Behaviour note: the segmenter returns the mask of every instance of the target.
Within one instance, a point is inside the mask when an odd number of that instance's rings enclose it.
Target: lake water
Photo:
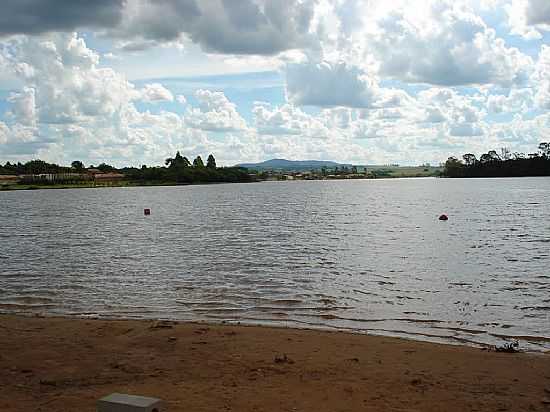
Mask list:
[[[406,179],[296,182],[166,187],[53,190],[0,192],[0,312],[58,314],[84,316],[222,321],[340,329],[460,344],[501,344],[511,336],[518,339],[523,350],[550,350],[550,178],[510,179]],[[450,215],[447,223],[437,220],[441,212]],[[152,209],[152,216],[143,216],[145,207]]]

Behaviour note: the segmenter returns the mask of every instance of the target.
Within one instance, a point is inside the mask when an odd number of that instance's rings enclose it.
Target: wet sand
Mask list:
[[[473,348],[434,344],[383,337],[291,329],[142,321],[114,321],[6,316],[2,315],[0,321],[0,411],[95,411],[95,400],[114,391],[158,397],[167,401],[169,411],[506,411],[550,411],[550,354],[500,353]]]

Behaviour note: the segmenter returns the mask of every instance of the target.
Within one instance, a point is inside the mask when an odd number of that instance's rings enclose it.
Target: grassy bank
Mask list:
[[[414,177],[439,177],[444,169],[442,167],[426,166],[372,166],[368,168],[370,173],[377,177],[399,178]]]

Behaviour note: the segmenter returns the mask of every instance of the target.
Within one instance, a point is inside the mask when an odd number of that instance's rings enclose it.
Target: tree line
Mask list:
[[[443,176],[448,177],[505,177],[528,176],[550,176],[550,143],[543,142],[538,145],[538,151],[527,155],[523,153],[513,153],[507,148],[501,148],[499,151],[491,150],[481,155],[479,159],[471,153],[464,154],[461,160],[453,156],[446,161]]]
[[[79,173],[87,170],[81,161],[76,161],[72,162],[71,166],[61,166],[54,163],[50,163],[37,159],[38,160],[33,160],[23,163],[20,162],[16,163],[7,162],[3,165],[0,164],[0,175],[20,175],[43,174],[76,173]],[[90,169],[97,169],[104,173],[117,171],[118,169],[102,162],[100,165],[96,166],[90,165]]]
[[[217,167],[215,157],[210,153],[205,166],[201,156],[197,156],[191,163],[187,157],[181,155],[179,150],[174,157],[165,159],[165,167],[148,167],[144,165],[140,169],[136,168],[125,168],[120,171],[133,180],[145,182],[157,182],[159,181],[181,183],[210,182],[246,182],[253,181],[247,169],[239,167]]]
[[[187,183],[210,182],[244,182],[253,180],[246,169],[238,167],[217,167],[215,157],[210,154],[205,165],[201,157],[197,156],[192,163],[178,151],[173,158],[166,158],[164,166],[150,166],[144,165],[140,168],[132,167],[117,168],[104,163],[97,166],[90,165],[87,169],[80,160],[73,161],[70,167],[46,162],[42,160],[32,160],[25,163],[12,163],[8,162],[4,165],[0,165],[0,175],[58,174],[63,173],[85,173],[91,169],[97,169],[102,172],[115,172],[123,174],[127,180],[142,182],[161,183]]]

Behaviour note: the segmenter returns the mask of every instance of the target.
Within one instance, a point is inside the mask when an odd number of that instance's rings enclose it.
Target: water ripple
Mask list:
[[[43,313],[126,318],[171,318],[185,320],[214,320],[338,329],[460,344],[499,344],[506,339],[518,339],[524,349],[550,350],[550,284],[548,243],[550,236],[550,192],[549,178],[459,180],[427,179],[321,182],[298,182],[237,185],[0,192],[0,313]],[[436,219],[443,211],[452,218],[443,224]],[[143,217],[143,207],[152,208],[152,216]]]

